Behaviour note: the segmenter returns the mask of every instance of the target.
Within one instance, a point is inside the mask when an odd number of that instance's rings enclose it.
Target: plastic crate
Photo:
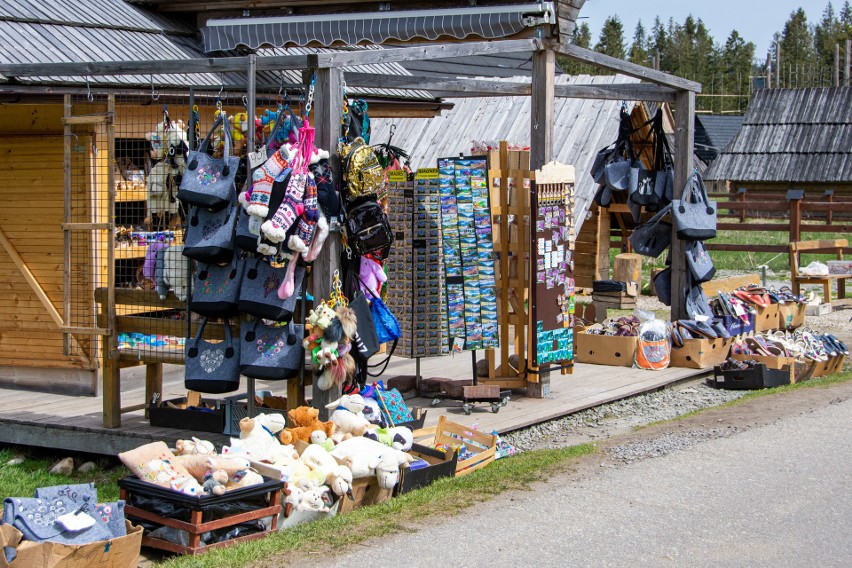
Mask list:
[[[720,366],[714,367],[714,379],[712,383],[715,388],[731,390],[750,390],[775,387],[790,384],[790,368],[780,369],[770,369],[763,363],[758,363],[754,366],[744,370],[722,370]]]
[[[177,405],[186,404],[186,397],[164,401],[160,404],[149,404],[149,418],[151,427],[171,428],[195,432],[223,433],[226,411],[221,404],[225,401],[214,399],[202,399],[210,407],[204,410],[172,408],[167,403]]]
[[[239,424],[242,419],[248,416],[248,410],[247,393],[225,397],[222,402],[223,414],[223,428],[222,433],[229,436],[240,436],[240,430]],[[272,396],[270,391],[257,391],[256,396],[261,397]],[[264,407],[256,405],[256,409],[263,409]],[[279,408],[274,412],[282,412]]]

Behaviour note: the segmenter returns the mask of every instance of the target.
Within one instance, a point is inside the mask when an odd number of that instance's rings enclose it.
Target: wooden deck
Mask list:
[[[150,426],[141,410],[123,415],[121,429],[107,429],[102,426],[102,401],[100,397],[80,397],[0,388],[3,403],[0,407],[0,443],[27,445],[57,449],[113,455],[154,440],[172,441],[191,436],[192,432]],[[628,368],[577,364],[573,375],[552,375],[549,398],[535,399],[515,394],[507,406],[493,414],[488,404],[475,406],[471,415],[464,415],[460,402],[447,400],[433,409],[430,405],[431,399],[415,398],[408,401],[410,405],[428,409],[426,426],[434,426],[442,413],[451,420],[489,432],[493,430],[503,433],[577,412],[581,410],[645,392],[656,390],[681,381],[700,376],[705,372],[676,368],[653,372]],[[471,362],[469,356],[465,355],[421,360],[421,374],[425,377],[470,377]],[[145,371],[143,366],[124,370],[122,374],[122,405],[140,404],[144,395]],[[183,367],[167,365],[164,374],[164,394],[167,399],[183,396]],[[415,374],[415,364],[413,360],[394,359],[385,375]],[[270,389],[276,394],[286,394],[285,383],[257,381],[257,389]],[[201,437],[214,441],[217,445],[228,442],[225,436],[202,433]]]

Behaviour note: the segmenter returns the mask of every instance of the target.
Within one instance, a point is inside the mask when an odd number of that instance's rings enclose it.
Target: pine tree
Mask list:
[[[629,54],[628,61],[641,65],[650,66],[649,55],[649,40],[646,35],[646,31],[640,19],[636,26]]]
[[[814,29],[814,40],[817,59],[819,65],[831,68],[834,64],[834,56],[835,44],[845,39],[841,22],[837,19],[831,2],[829,2],[823,12],[822,18]]]
[[[580,63],[563,56],[557,55],[557,60],[564,73],[571,75],[590,74],[595,74],[596,72],[594,68],[586,64]],[[584,22],[576,27],[571,43],[579,47],[589,49],[591,42],[591,32],[588,24]]]
[[[625,59],[626,55],[623,26],[618,16],[610,16],[605,21],[602,28],[598,42],[595,46],[595,51],[620,59]]]
[[[650,41],[650,45],[649,49],[653,57],[660,56],[660,69],[669,71],[669,57],[668,59],[670,40],[666,28],[659,16],[654,19]]]
[[[792,12],[781,33],[780,39],[781,59],[781,86],[789,87],[804,86],[802,82],[805,72],[817,63],[816,53],[814,47],[814,37],[808,23],[804,9],[800,8]]]
[[[737,110],[744,113],[750,87],[750,79],[755,51],[755,44],[744,40],[736,30],[732,30],[726,41],[722,51],[720,65],[723,76],[721,93],[726,94],[740,94],[740,98],[732,99],[735,103],[729,105],[724,98],[721,110]]]

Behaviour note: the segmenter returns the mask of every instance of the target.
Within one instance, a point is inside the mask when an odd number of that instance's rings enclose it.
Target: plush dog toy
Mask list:
[[[190,455],[194,454],[207,455],[216,455],[215,446],[211,442],[194,437],[189,440],[178,440],[176,443],[176,448],[175,455]]]
[[[281,459],[294,459],[299,457],[292,445],[282,444],[276,434],[282,430],[286,423],[283,414],[260,414],[252,418],[243,418],[240,422],[240,438],[231,438],[231,445],[223,447],[223,454],[229,454],[246,455],[255,460],[274,464]]]
[[[300,458],[313,472],[319,472],[322,479],[322,483],[328,486],[334,494],[340,496],[349,493],[352,487],[353,477],[352,471],[347,466],[338,464],[334,457],[325,449],[321,446],[316,444],[310,444],[302,453]]]

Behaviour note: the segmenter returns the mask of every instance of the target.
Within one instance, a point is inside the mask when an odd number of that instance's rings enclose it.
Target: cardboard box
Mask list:
[[[301,511],[293,509],[287,517],[284,512],[279,514],[278,526],[278,530],[284,530],[299,524],[318,521],[326,518],[335,516],[338,512],[340,504],[346,497],[342,499],[338,499],[330,509],[326,511]]]
[[[757,332],[773,330],[778,329],[779,319],[778,304],[772,304],[768,306],[755,306],[756,311],[755,320],[755,326],[754,330]]]
[[[802,303],[794,302],[788,302],[784,303],[779,303],[777,307],[779,315],[779,329],[796,329],[804,324],[806,309],[807,305]]]
[[[391,498],[394,489],[381,489],[375,476],[370,477],[355,479],[352,486],[352,499],[345,496],[340,499],[339,513],[344,514],[361,507],[381,503]]]
[[[427,462],[428,466],[423,468],[412,470],[407,464],[400,469],[400,479],[393,494],[401,494],[429,485],[438,479],[445,477],[455,477],[458,456],[456,452],[449,453],[415,443],[408,453]]]
[[[749,390],[776,387],[790,383],[791,372],[789,375],[786,369],[778,370],[768,368],[763,364],[758,364],[752,368],[743,370],[722,370],[717,366],[714,370],[714,378],[713,385],[717,388],[736,390]]]
[[[0,554],[0,568],[86,568],[93,566],[108,568],[137,568],[144,529],[140,526],[134,526],[126,520],[127,535],[107,541],[100,541],[84,545],[70,545],[47,542],[37,543],[29,541],[21,541],[22,534],[10,524],[0,525],[0,546],[15,548],[18,557],[11,563],[7,563],[5,555]]]
[[[679,348],[672,346],[670,367],[678,367],[700,369],[710,368],[722,364],[727,358],[733,338],[720,338],[713,340],[701,338],[697,339],[686,339],[683,346]]]
[[[574,355],[577,362],[603,365],[631,367],[633,365],[638,342],[638,338],[634,336],[625,337],[621,336],[606,336],[575,332],[575,338]]]
[[[796,382],[795,378],[796,362],[795,358],[789,357],[751,355],[731,354],[730,357],[737,360],[744,361],[750,360],[765,364],[767,369],[778,370],[787,370],[789,373],[789,383]]]

